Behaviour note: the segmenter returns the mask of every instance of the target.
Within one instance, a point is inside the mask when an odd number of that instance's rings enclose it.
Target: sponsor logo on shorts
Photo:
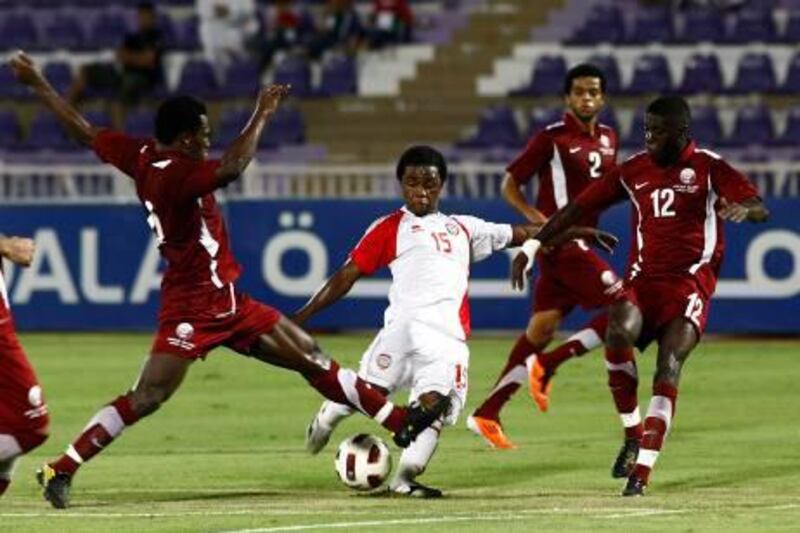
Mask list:
[[[169,345],[173,346],[178,347],[186,351],[190,351],[194,349],[196,345],[195,344],[176,337],[168,337],[166,340]]]
[[[380,369],[385,370],[391,366],[392,362],[392,357],[388,354],[382,353],[377,356],[376,360],[376,364]]]

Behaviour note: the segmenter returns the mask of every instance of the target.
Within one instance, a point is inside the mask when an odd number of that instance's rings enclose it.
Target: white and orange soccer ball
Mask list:
[[[359,434],[345,440],[339,445],[335,460],[335,469],[339,478],[344,484],[352,489],[366,491],[375,489],[381,486],[387,478],[391,470],[391,457],[389,448],[383,440],[376,436],[364,434]]]

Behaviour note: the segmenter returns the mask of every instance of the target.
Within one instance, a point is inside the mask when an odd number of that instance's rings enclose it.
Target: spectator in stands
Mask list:
[[[413,14],[407,0],[373,0],[370,22],[367,32],[370,48],[381,48],[388,44],[396,44],[410,42],[413,24]]]
[[[202,44],[206,57],[216,70],[220,78],[222,73],[231,62],[245,58],[251,54],[248,45],[256,36],[259,26],[255,0],[196,0],[196,7],[200,21],[199,31]]]
[[[261,33],[263,37],[256,45],[262,68],[268,67],[276,53],[283,50],[290,50],[304,48],[312,41],[316,32],[313,20],[307,12],[299,10],[295,4],[294,0],[277,0],[274,13],[266,23]]]
[[[88,89],[117,95],[125,108],[134,105],[144,95],[163,81],[162,56],[164,51],[163,36],[157,25],[156,9],[153,2],[144,1],[137,4],[137,30],[124,36],[122,44],[116,51],[116,61],[112,63],[97,63],[89,64],[80,69],[68,92],[68,98],[73,103],[77,103],[85,94]]]
[[[326,6],[325,15],[323,26],[309,46],[309,55],[315,59],[320,58],[327,50],[339,49],[349,54],[354,53],[360,45],[364,36],[364,28],[359,15],[354,6],[354,0],[329,0]]]

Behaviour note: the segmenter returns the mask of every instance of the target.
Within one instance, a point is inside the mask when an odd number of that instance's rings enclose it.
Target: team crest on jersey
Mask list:
[[[391,356],[388,354],[382,353],[377,356],[376,361],[378,368],[385,370],[391,366],[392,360]]]
[[[695,171],[691,168],[684,168],[680,173],[679,178],[682,183],[686,185],[690,185],[694,183],[696,179],[696,175]]]
[[[454,223],[446,223],[445,227],[448,233],[453,236],[458,235],[459,231],[458,229],[458,225]]]

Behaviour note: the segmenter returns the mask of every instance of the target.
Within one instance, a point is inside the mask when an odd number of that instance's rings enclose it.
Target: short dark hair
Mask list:
[[[407,167],[412,166],[435,166],[443,183],[446,181],[448,172],[446,162],[444,156],[437,150],[432,147],[425,145],[416,145],[410,147],[404,151],[397,164],[396,171],[396,178],[401,181]]]
[[[646,113],[668,118],[682,119],[688,124],[691,119],[691,112],[688,104],[685,99],[679,96],[662,96],[652,101],[646,109]]]
[[[155,7],[155,3],[151,1],[141,1],[137,3],[136,8],[139,11],[146,11],[155,12],[156,8]]]
[[[174,96],[162,102],[158,108],[155,121],[155,134],[158,141],[166,145],[172,144],[182,133],[194,133],[198,131],[202,124],[200,116],[207,114],[206,105],[192,96]]]
[[[582,63],[571,68],[567,73],[564,82],[563,93],[568,95],[571,91],[573,81],[577,78],[590,77],[599,78],[601,90],[604,94],[606,91],[606,77],[601,69],[594,65],[586,63]]]

